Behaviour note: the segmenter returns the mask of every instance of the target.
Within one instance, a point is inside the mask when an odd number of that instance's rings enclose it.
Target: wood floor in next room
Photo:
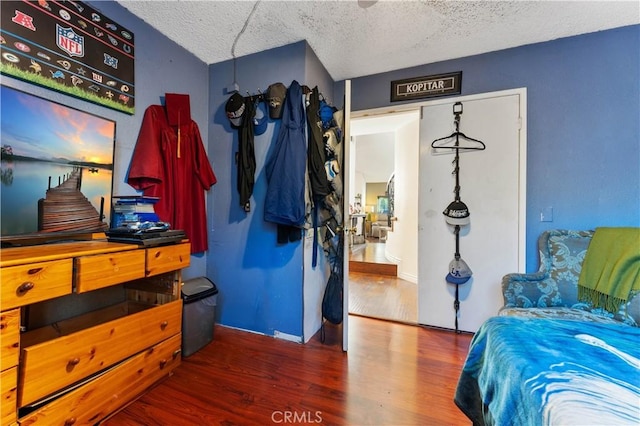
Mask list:
[[[305,345],[216,325],[213,342],[184,360],[172,375],[106,422],[107,426],[172,425],[264,425],[284,423],[284,416],[298,419],[297,424],[308,423],[327,425],[405,425],[472,425],[452,402],[457,380],[467,353],[471,335],[355,316],[349,316],[349,351],[345,354],[340,347],[342,327],[327,324],[325,344],[321,343],[317,334]]]
[[[418,324],[418,303],[417,284],[405,280],[397,277],[397,265],[387,259],[385,255],[385,244],[373,239],[364,244],[352,248],[350,256],[349,269],[349,313],[352,314],[413,324]],[[393,270],[388,268],[393,265]]]

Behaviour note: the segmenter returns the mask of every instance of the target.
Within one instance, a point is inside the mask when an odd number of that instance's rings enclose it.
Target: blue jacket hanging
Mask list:
[[[305,180],[307,153],[305,131],[306,125],[302,94],[302,90],[298,82],[294,80],[288,89],[284,105],[281,125],[274,149],[266,165],[267,189],[265,204],[264,220],[278,224],[299,227],[304,227],[306,211],[305,204]]]

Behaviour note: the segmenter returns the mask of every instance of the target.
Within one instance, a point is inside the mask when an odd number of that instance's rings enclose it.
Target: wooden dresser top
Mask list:
[[[62,242],[20,247],[4,248],[0,250],[0,267],[12,266],[38,262],[56,260],[74,257],[114,252],[139,249],[139,245],[109,242],[105,240],[92,240],[86,241]]]

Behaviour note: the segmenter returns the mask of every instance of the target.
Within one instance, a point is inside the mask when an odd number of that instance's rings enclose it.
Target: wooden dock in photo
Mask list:
[[[82,175],[82,167],[75,167],[71,173],[55,187],[47,189],[45,198],[38,200],[38,228],[39,232],[85,231],[90,232],[104,232],[110,226],[102,221],[101,215],[81,191]]]

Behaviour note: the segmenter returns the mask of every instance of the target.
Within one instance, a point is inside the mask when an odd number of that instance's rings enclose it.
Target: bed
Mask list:
[[[455,393],[455,403],[476,425],[640,425],[640,328],[612,322],[606,323],[561,319],[533,318],[514,316],[496,316],[487,320],[473,338]]]

